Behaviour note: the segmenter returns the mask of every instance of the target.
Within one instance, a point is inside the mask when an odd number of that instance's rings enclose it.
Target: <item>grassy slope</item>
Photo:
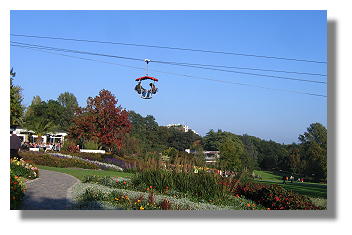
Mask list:
[[[92,175],[103,176],[122,177],[130,177],[134,174],[123,172],[114,171],[108,170],[95,170],[85,169],[67,168],[63,168],[44,166],[38,166],[39,169],[50,170],[65,173],[73,176],[81,180],[85,177],[83,176]]]
[[[255,174],[259,174],[262,178],[263,179],[258,182],[261,182],[271,184],[278,184],[278,183],[283,187],[289,190],[291,190],[301,194],[313,197],[326,198],[327,196],[327,188],[326,184],[312,183],[306,183],[308,182],[303,183],[295,182],[291,184],[290,182],[286,183],[287,184],[282,184],[282,177],[267,171],[255,171]]]

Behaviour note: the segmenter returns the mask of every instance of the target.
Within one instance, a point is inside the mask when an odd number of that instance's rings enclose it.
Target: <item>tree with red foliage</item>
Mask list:
[[[110,151],[115,147],[119,149],[121,148],[124,137],[131,129],[132,125],[128,118],[128,112],[122,109],[121,106],[116,106],[117,100],[115,96],[109,91],[104,89],[99,92],[99,95],[94,98],[90,97],[87,100],[87,106],[81,109],[77,112],[73,121],[73,124],[69,131],[70,138],[77,140],[81,143],[88,141],[93,141],[97,142],[108,151]]]

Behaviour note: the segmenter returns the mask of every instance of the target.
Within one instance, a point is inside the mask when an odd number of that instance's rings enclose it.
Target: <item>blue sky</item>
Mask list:
[[[26,49],[11,47],[11,63],[17,74],[14,82],[23,88],[24,104],[29,105],[34,95],[39,95],[43,100],[56,99],[60,93],[67,91],[74,93],[77,97],[80,105],[85,105],[87,96],[96,96],[101,89],[107,89],[116,95],[122,107],[135,111],[143,115],[152,114],[159,124],[180,123],[186,124],[203,135],[211,129],[220,129],[240,134],[247,134],[286,143],[297,142],[298,135],[303,133],[311,122],[319,122],[326,126],[327,120],[327,99],[325,98],[194,79],[150,71],[150,75],[158,78],[159,93],[150,100],[141,100],[133,89],[135,85],[134,79],[144,75],[144,71],[107,64],[70,58]],[[326,11],[11,11],[11,33],[109,41],[223,51],[323,61],[327,61],[327,38]],[[138,58],[158,60],[221,65],[307,72],[326,74],[326,64],[322,64],[205,53],[161,49],[28,38],[10,37],[14,41]],[[296,90],[327,95],[327,84],[317,84],[190,68],[151,63],[149,68],[169,72],[282,89]],[[144,68],[143,62],[79,55],[83,57]],[[306,79],[326,81],[326,77],[277,73],[268,74]]]

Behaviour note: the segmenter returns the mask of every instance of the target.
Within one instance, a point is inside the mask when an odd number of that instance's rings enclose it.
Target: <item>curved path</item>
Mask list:
[[[72,203],[70,198],[71,190],[73,185],[79,182],[79,180],[72,176],[63,173],[45,170],[39,170],[39,178],[33,180],[26,183],[27,187],[27,191],[25,192],[25,196],[22,203],[21,210],[59,210],[68,209]]]

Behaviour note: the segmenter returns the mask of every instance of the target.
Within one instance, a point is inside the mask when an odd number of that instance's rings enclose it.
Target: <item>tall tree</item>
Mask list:
[[[62,124],[62,129],[64,130],[68,130],[71,124],[74,117],[74,114],[77,110],[79,106],[78,105],[77,99],[74,94],[73,94],[69,92],[65,92],[61,94],[60,94],[58,98],[57,99],[58,103],[64,108],[63,111],[65,118],[64,122]]]
[[[304,169],[304,163],[302,162],[301,155],[301,148],[300,146],[296,144],[294,144],[287,146],[287,148],[289,153],[288,158],[288,162],[289,170],[294,173],[298,174],[302,174]]]
[[[57,99],[60,104],[64,107],[74,111],[77,107],[78,109],[78,104],[77,99],[73,93],[67,92],[63,92],[65,93],[60,94],[58,98]]]
[[[215,151],[219,150],[219,141],[218,134],[212,129],[204,136],[203,140],[204,144],[204,149],[210,151]]]
[[[100,143],[102,147],[109,151],[113,150],[115,148],[120,149],[126,134],[131,131],[131,123],[128,118],[128,112],[124,110],[119,106],[117,106],[117,99],[109,90],[101,90],[96,98],[89,97],[87,101],[87,106],[79,111],[73,121],[75,123],[70,129],[69,133],[72,139],[80,139],[84,138],[96,141]]]
[[[13,84],[13,80],[16,75],[16,74],[13,70],[13,68],[11,68],[10,73],[10,125],[13,126],[18,126],[22,124],[23,119],[24,107],[22,104],[22,99],[23,101],[22,94],[21,95],[22,88],[20,86],[16,86]]]
[[[302,158],[305,163],[305,174],[312,176],[317,179],[321,179],[325,180],[327,176],[327,130],[322,124],[318,123],[314,123],[309,126],[304,134],[299,136],[299,140],[302,146]]]
[[[245,153],[244,147],[242,142],[238,137],[234,138],[232,138],[228,136],[222,142],[219,147],[220,151],[220,167],[225,170],[241,171],[245,166],[243,164],[241,159]]]
[[[32,100],[31,105],[39,105],[42,101],[41,97],[37,95],[38,96],[34,96]]]

